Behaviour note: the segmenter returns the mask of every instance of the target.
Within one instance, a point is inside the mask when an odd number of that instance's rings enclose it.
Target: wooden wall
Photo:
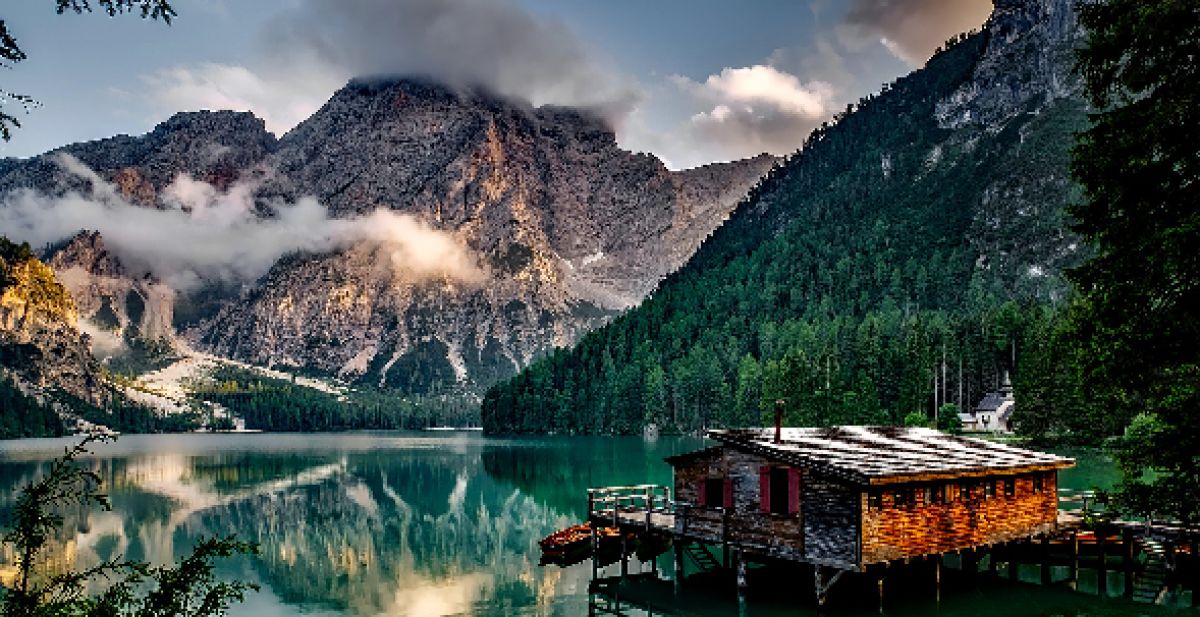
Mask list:
[[[797,561],[809,561],[851,568],[857,564],[857,534],[859,490],[813,477],[806,469],[801,474],[799,511],[787,514],[766,513],[761,509],[760,468],[772,465],[764,457],[731,448],[725,448],[712,454],[691,459],[674,467],[676,500],[694,504],[699,503],[699,487],[705,478],[728,478],[732,480],[733,509],[725,512],[704,508],[689,509],[686,516],[677,516],[676,532],[719,545],[726,542],[753,553]],[[817,506],[810,506],[809,500],[818,498]],[[814,522],[809,523],[810,507]]]
[[[992,477],[1006,482],[1016,480],[1014,497],[1007,497],[1004,490],[998,487],[994,497],[984,498],[984,481],[976,481],[970,499],[943,503],[924,503],[923,490],[916,490],[917,500],[914,504],[896,506],[894,497],[896,489],[936,487],[946,483],[899,485],[882,489],[874,488],[860,494],[862,513],[862,564],[868,564],[1011,541],[1052,531],[1057,523],[1057,494],[1056,477],[1053,472],[1038,472],[1044,474],[1041,493],[1033,492],[1033,474]],[[871,493],[879,493],[882,507],[877,509],[871,507]]]
[[[859,552],[858,525],[860,520],[861,488],[807,473],[804,478],[802,499],[805,515],[803,520],[806,543],[805,555],[807,560],[820,564],[857,564]]]

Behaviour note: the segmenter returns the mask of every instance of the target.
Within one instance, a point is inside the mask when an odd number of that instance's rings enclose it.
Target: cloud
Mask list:
[[[830,84],[820,81],[803,82],[796,76],[766,63],[752,66],[735,68],[729,67],[698,82],[681,76],[671,77],[672,81],[695,100],[706,104],[706,108],[694,114],[677,132],[675,147],[680,153],[669,157],[674,164],[691,164],[748,157],[762,153],[785,154],[796,150],[812,130],[832,114],[835,89]],[[691,158],[686,151],[701,153],[700,158]]]
[[[476,282],[484,276],[473,255],[452,236],[410,216],[383,209],[352,219],[334,219],[314,198],[303,198],[294,203],[274,203],[274,217],[265,218],[254,214],[253,184],[239,183],[224,191],[181,174],[163,193],[164,210],[135,206],[121,197],[115,188],[74,158],[62,153],[57,160],[65,170],[91,182],[90,194],[71,193],[55,198],[26,189],[12,192],[0,199],[0,234],[27,241],[36,246],[57,242],[85,229],[99,231],[107,244],[125,264],[138,272],[151,273],[177,289],[187,289],[202,281],[253,281],[265,274],[282,256],[297,252],[325,253],[355,246],[369,246],[394,274],[411,279],[447,278],[466,283]]]
[[[177,67],[142,76],[142,80],[160,108],[168,114],[180,111],[217,110],[251,111],[264,120],[267,129],[276,134],[281,135],[314,113],[335,89],[343,85],[346,79],[342,73],[331,68],[312,65],[304,76],[290,70],[270,70],[260,73],[243,66],[212,63],[206,63],[191,67]]]
[[[331,93],[351,78],[369,76],[422,76],[460,87],[480,87],[497,94],[526,100],[535,105],[554,104],[593,109],[616,125],[634,108],[642,95],[635,81],[595,57],[567,25],[556,20],[535,16],[507,0],[299,0],[264,24],[260,33],[260,54],[239,65],[209,63],[163,70],[143,78],[162,111],[209,109],[249,110],[264,118],[269,129],[280,135],[316,111]]]
[[[980,27],[992,11],[992,0],[854,0],[845,18],[847,29],[843,31],[843,38],[874,37],[895,55],[913,66],[922,66],[937,48],[953,35]]]

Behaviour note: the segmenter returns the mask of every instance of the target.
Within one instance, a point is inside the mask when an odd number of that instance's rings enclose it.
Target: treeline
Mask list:
[[[248,429],[275,431],[330,431],[376,429],[421,429],[438,426],[479,426],[478,406],[461,396],[402,397],[390,392],[357,387],[338,395],[295,384],[291,381],[266,376],[256,372],[228,366],[222,366],[214,370],[210,381],[192,386],[192,392],[197,398],[219,404],[235,415],[244,419]]]
[[[648,424],[682,430],[763,424],[775,400],[784,400],[787,424],[902,423],[915,412],[929,416],[946,403],[970,408],[1009,371],[1023,388],[1043,391],[1042,401],[1021,406],[1023,418],[1060,404],[1058,382],[1079,381],[1052,338],[1069,290],[1057,271],[1082,256],[1060,254],[1055,244],[1031,242],[1025,233],[1060,238],[1069,184],[1054,190],[1043,179],[1067,176],[1071,133],[1086,123],[1081,101],[1065,99],[1035,115],[1016,119],[998,133],[940,128],[933,108],[966,80],[985,44],[985,34],[973,34],[938,54],[925,69],[902,79],[813,132],[803,148],[765,176],[730,218],[681,270],[668,277],[643,304],[587,336],[572,350],[559,350],[487,393],[482,406],[483,427],[489,432],[636,433]],[[977,220],[978,207],[999,185],[1022,197],[1030,213],[1010,228]],[[1068,430],[1057,417],[1028,425],[1044,435]],[[1100,430],[1082,413],[1065,420],[1074,427]]]
[[[58,415],[52,408],[25,394],[6,378],[0,376],[0,439],[7,439],[29,437],[48,437],[64,435],[64,426]]]

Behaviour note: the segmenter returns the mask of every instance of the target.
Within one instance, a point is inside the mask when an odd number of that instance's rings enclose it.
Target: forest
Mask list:
[[[986,42],[986,33],[956,38],[923,68],[852,106],[812,134],[803,147],[768,174],[686,266],[666,279],[644,303],[585,337],[574,349],[556,351],[487,393],[481,409],[485,430],[496,433],[640,433],[646,425],[688,432],[717,427],[761,425],[776,400],[784,400],[788,425],[901,423],[971,407],[1009,372],[1023,395],[1020,429],[1043,437],[1109,434],[1126,420],[1093,413],[1080,395],[1080,374],[1060,335],[1070,289],[1061,272],[1084,257],[1053,244],[1027,242],[1031,235],[1060,236],[1066,203],[1077,189],[1065,182],[1050,191],[1035,184],[1051,173],[1067,177],[1073,133],[1087,126],[1082,100],[1065,98],[1039,113],[1015,119],[996,134],[939,127],[934,106],[967,79]],[[1027,181],[1024,207],[1035,212],[1010,228],[981,222],[973,208],[991,187],[1010,186],[1014,179]]]
[[[460,397],[422,396],[399,397],[392,393],[361,386],[336,394],[298,385],[289,380],[266,376],[256,371],[228,366],[220,366],[208,378],[191,386],[194,397],[221,405],[234,415],[243,418],[248,429],[272,431],[326,431],[376,429],[421,429],[438,426],[478,426],[478,408]]]

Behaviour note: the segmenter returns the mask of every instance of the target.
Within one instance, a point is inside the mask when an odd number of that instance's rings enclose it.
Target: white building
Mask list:
[[[987,394],[972,411],[960,413],[960,418],[964,431],[982,432],[1012,433],[1012,415],[1015,408],[1012,385],[1006,372],[998,391]]]

